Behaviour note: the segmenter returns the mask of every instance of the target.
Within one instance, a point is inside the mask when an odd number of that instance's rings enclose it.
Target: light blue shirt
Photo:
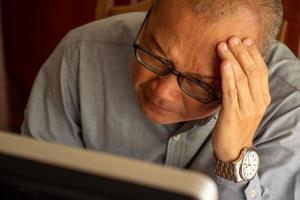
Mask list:
[[[73,30],[64,38],[41,69],[35,81],[25,114],[25,120],[22,127],[22,133],[38,139],[101,151],[137,159],[193,170],[204,173],[210,176],[217,182],[220,194],[220,199],[236,200],[241,199],[268,199],[279,200],[300,199],[300,77],[300,62],[290,51],[287,47],[280,43],[274,44],[266,59],[269,69],[269,81],[272,101],[258,129],[254,140],[254,144],[260,157],[260,167],[258,175],[248,183],[235,183],[216,176],[214,172],[214,164],[210,133],[216,122],[217,116],[208,119],[164,126],[150,122],[139,109],[136,97],[131,84],[131,67],[134,57],[133,41],[145,15],[144,13],[134,13],[114,17],[91,23]]]

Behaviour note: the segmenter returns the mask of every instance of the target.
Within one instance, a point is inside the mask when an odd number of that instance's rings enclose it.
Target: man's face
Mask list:
[[[230,36],[235,35],[241,38],[249,37],[256,40],[256,29],[254,23],[254,19],[249,11],[242,9],[233,16],[216,21],[214,21],[206,17],[193,13],[188,1],[180,1],[164,0],[156,10],[151,14],[143,31],[140,36],[140,44],[145,48],[154,54],[172,61],[177,71],[201,79],[212,87],[215,92],[221,91],[220,62],[215,50],[218,43],[222,41],[226,41]],[[221,106],[221,101],[216,101],[206,104],[200,102],[186,94],[179,86],[177,82],[177,77],[171,73],[165,76],[159,76],[147,69],[137,61],[134,62],[132,76],[133,86],[138,98],[140,108],[149,119],[157,123],[164,124],[168,124],[205,118],[213,114]]]

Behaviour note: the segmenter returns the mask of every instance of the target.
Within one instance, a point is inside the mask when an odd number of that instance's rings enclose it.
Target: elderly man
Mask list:
[[[22,132],[33,137],[80,147],[102,151],[129,157],[197,171],[208,174],[217,182],[221,199],[300,199],[300,83],[297,77],[300,73],[300,61],[282,44],[274,41],[281,22],[281,1],[269,0],[230,0],[226,1],[216,0],[162,0],[156,2],[146,16],[142,12],[118,16],[86,25],[70,32],[59,45],[42,68],[35,82],[25,115]]]

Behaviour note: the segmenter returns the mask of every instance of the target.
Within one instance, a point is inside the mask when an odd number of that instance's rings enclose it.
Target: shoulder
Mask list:
[[[300,71],[300,61],[289,49],[289,48],[282,43],[277,42],[271,47],[270,51],[265,60],[269,68],[269,84],[270,92],[272,100],[269,106],[267,114],[270,118],[273,117],[273,120],[277,116],[282,116],[288,112],[292,111],[294,117],[299,118],[300,112],[300,81],[299,77]]]
[[[145,12],[136,12],[134,13],[122,14],[96,21],[87,24],[70,31],[66,36],[65,41],[68,45],[76,43],[88,43],[88,42],[112,44],[125,44],[132,45],[136,34],[145,16]]]
[[[276,88],[272,88],[273,84],[279,82],[281,82],[281,87],[282,85],[282,88],[284,83],[288,85],[298,92],[300,92],[300,79],[298,78],[300,73],[300,60],[293,54],[289,48],[282,43],[281,42],[277,42],[271,47],[270,51],[265,60],[269,68],[269,78],[271,86],[270,89],[274,89]]]
[[[118,55],[123,62],[125,58],[129,57],[130,51],[132,47],[134,39],[145,16],[145,12],[135,12],[126,14],[118,15],[100,20],[92,22],[76,28],[72,30],[63,38],[42,67],[41,71],[48,71],[51,73],[54,71],[69,71],[71,70],[76,72],[81,65],[85,71],[89,69],[94,70],[98,68],[104,62],[115,60],[115,56],[113,58],[112,55]]]
[[[269,70],[269,86],[271,97],[271,102],[266,112],[263,120],[262,120],[260,128],[265,129],[267,126],[269,130],[271,130],[270,126],[275,127],[279,130],[286,126],[286,130],[291,130],[295,128],[296,132],[300,130],[300,125],[299,121],[300,117],[300,81],[299,77],[300,71],[300,61],[290,50],[287,46],[280,42],[276,42],[271,48],[267,56],[265,57],[265,61],[268,66]],[[277,131],[273,130],[272,134],[276,134]],[[291,123],[295,121],[298,123]],[[287,122],[287,118],[289,119]]]
[[[257,131],[258,136],[263,140],[269,140],[275,142],[281,138],[287,137],[294,138],[290,141],[299,141],[300,119],[300,81],[299,77],[300,71],[300,61],[289,49],[289,48],[282,43],[276,42],[271,49],[265,60],[269,68],[269,85],[271,97],[272,100]]]

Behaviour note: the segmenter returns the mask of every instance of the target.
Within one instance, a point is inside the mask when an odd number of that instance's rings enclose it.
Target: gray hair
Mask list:
[[[216,19],[223,17],[226,15],[233,14],[236,9],[240,6],[243,6],[250,9],[255,15],[257,19],[257,24],[261,27],[258,40],[258,47],[263,55],[267,53],[269,49],[276,39],[282,24],[283,15],[282,6],[281,0],[188,0],[192,3],[193,11],[197,14],[201,14],[208,15]],[[157,7],[162,0],[154,0],[154,7]]]

